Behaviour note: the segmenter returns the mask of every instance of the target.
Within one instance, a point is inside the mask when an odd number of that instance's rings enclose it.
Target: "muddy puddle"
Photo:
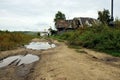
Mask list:
[[[39,57],[35,55],[29,54],[25,55],[23,55],[11,56],[4,59],[0,61],[0,68],[13,64],[16,64],[14,65],[19,66],[23,64],[30,64],[39,60]]]
[[[56,46],[57,45],[47,42],[32,42],[27,45],[24,46],[28,49],[39,50],[46,50],[51,48],[55,48]]]

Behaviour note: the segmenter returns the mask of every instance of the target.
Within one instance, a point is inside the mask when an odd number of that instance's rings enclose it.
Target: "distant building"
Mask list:
[[[46,31],[47,32],[44,31],[42,32],[40,32],[40,36],[48,36],[50,34]]]
[[[70,20],[57,20],[55,24],[56,28],[58,31],[59,32],[63,32],[67,30],[74,30],[81,27],[82,28],[86,26],[90,27],[94,24],[97,24],[99,22],[97,20],[93,18],[83,17],[75,17],[74,19]]]

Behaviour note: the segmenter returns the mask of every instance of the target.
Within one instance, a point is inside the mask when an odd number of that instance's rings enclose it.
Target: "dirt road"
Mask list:
[[[0,80],[120,80],[120,58],[114,57],[111,56],[106,54],[97,52],[87,49],[74,49],[68,48],[66,44],[55,41],[52,41],[57,44],[57,47],[53,49],[51,49],[44,51],[34,50],[20,49],[16,50],[16,52],[15,53],[13,49],[14,54],[21,54],[25,52],[23,51],[26,51],[32,54],[36,54],[36,55],[40,56],[40,60],[32,65],[32,72],[30,69],[29,75],[28,73],[24,79],[19,76],[15,78],[14,78],[16,75],[16,71],[14,71],[13,67],[12,70],[7,72],[9,73],[5,73],[6,71],[4,73],[4,74],[8,74],[10,73],[12,74],[8,76],[10,78],[4,78],[4,76],[0,68]],[[8,51],[10,52],[1,52],[2,58],[2,56],[6,56],[5,54],[11,53],[13,51]],[[7,70],[10,69],[11,70],[11,67],[9,68],[7,68]],[[11,75],[13,74],[14,72],[14,75]]]

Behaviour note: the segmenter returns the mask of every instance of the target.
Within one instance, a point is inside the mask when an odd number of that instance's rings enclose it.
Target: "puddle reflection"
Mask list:
[[[28,49],[41,50],[43,50],[44,48],[44,50],[56,47],[55,44],[50,43],[46,42],[32,42],[28,45],[26,45],[24,46]]]
[[[18,66],[22,64],[29,64],[35,62],[39,60],[39,57],[35,55],[29,54],[28,54],[24,56],[23,55],[11,56],[0,61],[0,68],[3,67],[13,64],[17,65]]]

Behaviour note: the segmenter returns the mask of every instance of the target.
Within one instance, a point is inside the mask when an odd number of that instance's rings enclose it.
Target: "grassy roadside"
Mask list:
[[[0,51],[3,51],[13,49],[19,46],[21,46],[31,41],[32,38],[34,38],[34,36],[29,35],[21,33],[22,32],[14,32],[4,31],[0,31]]]
[[[69,46],[74,48],[74,47],[76,48],[83,47],[95,50],[102,52],[106,52],[106,53],[111,55],[114,56],[120,57],[120,29],[118,28],[111,28],[105,25],[98,25],[91,27],[77,30],[75,31],[70,31],[57,35],[53,35],[52,37],[53,39],[57,39],[59,41],[65,41],[63,40],[67,41],[67,43]]]

